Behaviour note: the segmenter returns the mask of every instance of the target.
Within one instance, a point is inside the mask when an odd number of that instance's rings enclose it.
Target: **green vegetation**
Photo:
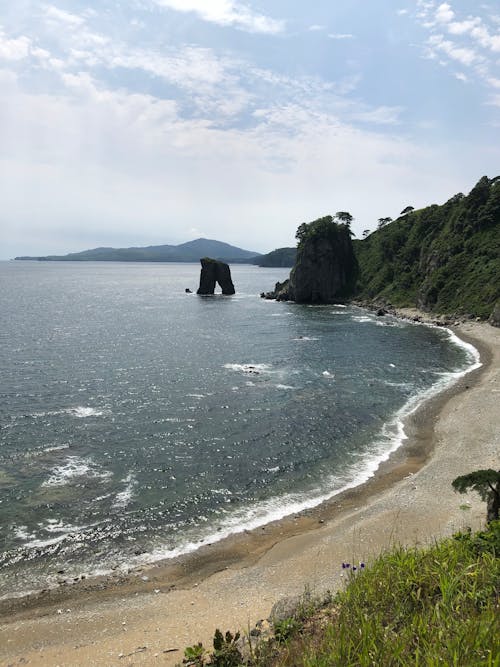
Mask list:
[[[299,252],[306,242],[315,239],[326,239],[335,241],[345,235],[346,230],[350,232],[350,225],[353,219],[351,215],[347,212],[339,212],[334,216],[328,215],[317,219],[309,223],[302,223],[298,228],[295,237],[298,242],[297,248]]]
[[[243,664],[265,667],[289,666],[318,667],[402,667],[452,665],[463,667],[482,665],[496,667],[500,666],[500,617],[498,613],[500,578],[500,521],[489,523],[488,530],[476,534],[462,533],[424,550],[399,548],[378,557],[370,567],[356,569],[343,563],[344,570],[349,573],[347,587],[335,596],[309,606],[307,618],[301,609],[299,615],[280,621],[275,638],[253,647],[240,662],[214,662],[214,657],[207,654],[205,662],[192,664],[213,664],[231,666]]]
[[[500,293],[500,177],[490,179],[484,175],[467,196],[458,193],[442,206],[434,205],[418,210],[406,206],[401,217],[392,222],[387,218],[379,219],[378,229],[362,240],[353,242],[360,269],[356,295],[362,299],[386,301],[395,306],[417,306],[434,312],[470,314],[484,318],[489,316]]]
[[[296,257],[296,248],[283,247],[285,248],[279,248],[256,258],[255,263],[262,267],[291,267],[294,265]]]

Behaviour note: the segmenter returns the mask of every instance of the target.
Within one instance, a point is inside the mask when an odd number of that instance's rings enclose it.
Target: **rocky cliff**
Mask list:
[[[354,289],[358,271],[357,262],[354,254],[349,225],[336,222],[330,215],[305,224],[299,226],[296,236],[298,240],[296,259],[288,281],[276,284],[275,290],[262,296],[268,298],[275,298],[279,300],[291,300],[298,303],[325,304],[350,296]]]
[[[298,235],[299,241],[296,261],[290,275],[288,290],[290,299],[298,303],[332,303],[336,300],[350,296],[355,286],[357,275],[357,263],[354,253],[348,225],[336,223],[330,215],[303,226],[299,227]]]
[[[223,295],[230,295],[235,294],[235,291],[231,276],[229,264],[206,257],[200,260],[201,264],[200,285],[197,294],[202,295],[209,295],[214,294],[216,283],[220,285]]]

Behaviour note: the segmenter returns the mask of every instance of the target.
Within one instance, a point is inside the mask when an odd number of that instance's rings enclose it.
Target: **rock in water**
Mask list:
[[[200,285],[197,294],[202,295],[207,295],[214,294],[216,283],[220,285],[223,295],[233,295],[235,291],[231,276],[229,264],[206,257],[200,260],[201,264]]]
[[[291,273],[288,289],[289,299],[299,303],[332,303],[341,298],[350,296],[353,292],[356,281],[358,270],[357,262],[354,253],[349,228],[345,225],[335,223],[330,215],[302,227],[302,237],[298,245],[296,263]]]

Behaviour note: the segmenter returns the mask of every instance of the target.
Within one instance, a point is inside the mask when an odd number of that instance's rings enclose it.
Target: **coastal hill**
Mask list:
[[[432,205],[419,210],[410,209],[396,220],[387,224],[379,220],[379,229],[362,240],[353,242],[360,270],[356,293],[358,298],[388,302],[395,306],[415,306],[426,311],[467,314],[488,318],[500,296],[500,177],[490,179],[484,175],[466,197],[460,192],[442,205]]]
[[[348,216],[347,223],[336,215],[336,219],[329,216],[299,226],[297,234],[298,242],[296,260],[288,282],[276,285],[275,291],[265,294],[267,298],[289,299],[304,302],[322,301],[327,303],[339,297],[355,299],[366,304],[390,305],[397,307],[416,307],[425,311],[446,314],[468,315],[487,318],[500,308],[495,306],[500,298],[500,177],[490,179],[484,175],[467,196],[458,193],[442,205],[432,205],[416,211],[409,205],[397,219],[380,218],[377,230],[371,233],[367,231],[364,239],[351,241],[356,261],[345,262],[351,242],[332,247],[330,235],[349,231],[352,218],[347,212],[339,212],[344,216]],[[302,294],[296,299],[297,283],[318,284],[329,279],[328,263],[346,272],[341,289],[334,291],[322,290],[322,296]]]
[[[15,257],[16,260],[62,261],[109,261],[132,262],[198,262],[201,257],[208,256],[227,263],[250,263],[261,255],[254,251],[245,250],[220,241],[200,238],[178,245],[164,245],[143,247],[115,248],[103,247],[65,255],[51,255],[38,257],[26,256]]]
[[[261,267],[273,267],[278,268],[289,267],[293,267],[295,263],[297,250],[295,247],[282,247],[274,250],[268,253],[255,258],[254,263]]]

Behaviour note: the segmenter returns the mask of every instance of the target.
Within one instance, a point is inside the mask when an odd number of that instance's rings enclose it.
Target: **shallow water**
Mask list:
[[[200,266],[192,264],[153,264],[0,262],[0,372],[0,595],[18,594],[56,582],[58,570],[64,569],[66,577],[140,563],[192,550],[200,544],[314,505],[343,488],[363,482],[403,439],[401,418],[424,398],[475,362],[474,353],[442,330],[380,317],[354,307],[333,306],[311,307],[262,300],[257,295],[286,277],[287,270],[232,266],[236,296],[197,297],[184,291],[187,286],[196,291]]]

